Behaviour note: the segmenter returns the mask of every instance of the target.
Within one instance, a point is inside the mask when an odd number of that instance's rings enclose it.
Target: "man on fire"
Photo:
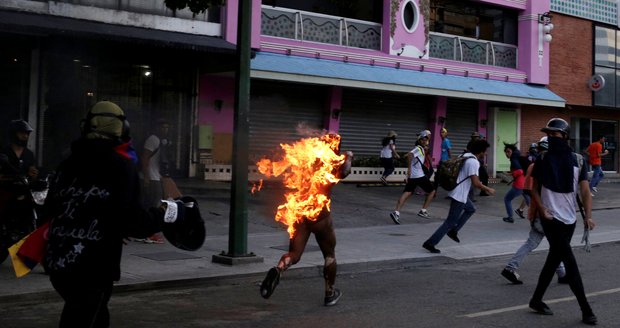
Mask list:
[[[325,281],[325,291],[324,306],[334,306],[342,295],[341,291],[334,287],[337,269],[335,254],[336,240],[330,208],[330,202],[331,190],[336,183],[347,176],[350,172],[353,154],[349,151],[344,155],[339,155],[340,136],[336,134],[326,134],[320,137],[306,138],[289,145],[282,144],[285,155],[282,160],[275,162],[265,158],[257,163],[259,171],[268,177],[282,175],[284,184],[291,192],[286,194],[287,203],[279,206],[275,219],[287,225],[290,238],[289,245],[289,251],[282,256],[277,265],[269,270],[260,288],[261,296],[266,299],[272,295],[278,283],[282,273],[300,260],[311,233],[313,233],[324,257],[324,264],[323,273]]]

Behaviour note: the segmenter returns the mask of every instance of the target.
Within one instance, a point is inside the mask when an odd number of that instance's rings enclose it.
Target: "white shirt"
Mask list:
[[[147,139],[144,144],[144,149],[153,152],[153,154],[150,158],[148,168],[146,173],[147,173],[150,180],[159,181],[161,177],[160,172],[159,164],[160,160],[160,153],[159,149],[161,142],[159,138],[155,135],[150,135]]]
[[[578,208],[576,200],[576,193],[579,189],[578,183],[579,173],[579,167],[574,167],[573,182],[574,187],[573,192],[563,193],[554,192],[542,186],[541,193],[542,203],[556,219],[568,225],[572,224],[576,222],[576,213],[575,209]]]
[[[410,152],[412,155],[412,160],[410,166],[410,174],[409,178],[419,178],[425,176],[424,172],[422,168],[422,163],[424,163],[424,158],[425,156],[424,151],[421,146],[417,146]]]
[[[448,196],[459,202],[463,203],[467,202],[468,195],[472,184],[470,177],[474,175],[478,176],[480,164],[477,158],[472,153],[468,152],[461,156],[468,157],[474,157],[466,159],[464,164],[460,171],[457,179],[457,183],[460,182],[453,190],[448,193]]]
[[[390,140],[388,144],[384,147],[382,149],[380,153],[380,157],[383,158],[392,158],[393,156],[391,146],[394,145],[394,141],[392,140]]]

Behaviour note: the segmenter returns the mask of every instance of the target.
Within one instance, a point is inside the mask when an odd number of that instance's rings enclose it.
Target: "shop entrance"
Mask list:
[[[573,125],[575,125],[575,142],[574,147],[577,152],[584,153],[588,146],[595,141],[601,136],[605,136],[606,138],[604,149],[609,150],[610,154],[602,157],[602,167],[603,171],[616,172],[618,169],[617,149],[618,145],[618,121],[601,120],[597,120],[585,118],[580,118],[578,119],[573,119]]]

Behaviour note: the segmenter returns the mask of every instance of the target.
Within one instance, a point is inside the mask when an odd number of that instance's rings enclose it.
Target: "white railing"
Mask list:
[[[322,14],[286,8],[262,5],[261,34],[272,36],[303,41],[307,41],[368,49],[381,50],[381,41],[382,25],[378,23],[341,17]]]
[[[349,176],[342,181],[347,182],[379,182],[381,176],[384,171],[382,167],[353,167]],[[206,164],[204,171],[204,180],[215,181],[231,181],[232,177],[232,165],[214,164]],[[407,168],[396,168],[393,174],[388,177],[388,182],[403,182],[407,173]],[[248,166],[248,181],[257,181],[266,178],[258,172],[256,166]],[[277,180],[280,178],[274,178],[272,179],[265,179],[268,180]]]
[[[446,59],[495,66],[511,68],[516,68],[518,48],[514,45],[483,40],[434,32],[430,32],[429,56],[432,58]]]

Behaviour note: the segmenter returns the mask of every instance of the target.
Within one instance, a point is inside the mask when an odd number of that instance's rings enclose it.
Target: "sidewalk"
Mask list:
[[[529,228],[528,221],[519,219],[515,214],[515,224],[504,223],[501,219],[505,214],[503,198],[509,187],[504,184],[493,184],[498,193],[493,197],[477,197],[477,211],[460,233],[461,244],[445,238],[437,245],[442,254],[431,254],[420,246],[444,220],[450,206],[442,190],[429,209],[432,219],[419,218],[416,214],[424,197],[413,195],[401,212],[402,225],[394,225],[388,215],[402,191],[402,186],[388,187],[359,187],[351,184],[337,186],[334,190],[332,207],[338,244],[336,251],[340,273],[369,271],[391,267],[403,267],[412,262],[438,256],[456,259],[466,259],[513,254],[526,239]],[[178,181],[180,189],[198,199],[207,227],[207,238],[203,247],[195,252],[180,251],[167,243],[159,245],[130,242],[124,248],[121,277],[116,290],[160,287],[173,284],[194,283],[220,283],[232,279],[250,279],[260,281],[267,270],[276,264],[288,246],[288,233],[272,218],[282,193],[280,188],[272,187],[250,197],[248,208],[248,229],[247,250],[263,260],[263,262],[230,266],[211,262],[212,256],[228,249],[228,223],[230,184],[192,180]],[[616,214],[620,209],[620,184],[602,183],[594,200],[594,217],[598,227],[589,234],[593,244],[620,240],[620,222]],[[0,267],[0,303],[24,299],[48,297],[55,294],[47,277],[39,266],[25,278],[15,279],[9,259]],[[287,272],[285,276],[306,275],[320,275],[323,260],[315,240],[311,238],[301,261]],[[579,246],[583,230],[579,220],[572,246]],[[547,244],[543,242],[539,250],[547,249]],[[516,208],[519,204],[516,200],[512,203]]]

